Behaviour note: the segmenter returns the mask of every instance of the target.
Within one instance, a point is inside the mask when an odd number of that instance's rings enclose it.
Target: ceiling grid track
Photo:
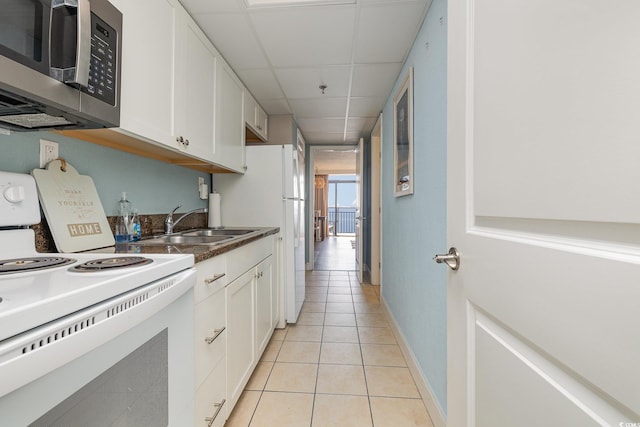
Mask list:
[[[356,10],[354,20],[354,28],[352,42],[351,58],[350,62],[349,79],[347,95],[346,109],[345,114],[345,120],[343,136],[343,142],[346,142],[347,138],[348,127],[349,121],[349,114],[353,81],[354,69],[356,50],[356,42],[358,34],[360,16],[360,12],[361,8],[359,3],[356,3]]]

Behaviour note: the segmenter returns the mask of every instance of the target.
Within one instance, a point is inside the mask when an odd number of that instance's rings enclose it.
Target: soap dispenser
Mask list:
[[[126,196],[126,192],[122,192],[120,201],[119,202],[119,215],[116,222],[115,233],[115,239],[116,243],[120,243],[130,241],[132,232],[131,229],[130,217],[131,213],[131,203],[127,200]]]

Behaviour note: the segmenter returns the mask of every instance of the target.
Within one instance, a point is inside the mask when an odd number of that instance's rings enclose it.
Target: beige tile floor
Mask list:
[[[433,426],[422,401],[417,388],[381,308],[378,287],[358,284],[353,271],[314,271],[307,275],[306,300],[296,325],[276,331],[226,425],[232,427],[278,427],[297,426],[384,427]]]

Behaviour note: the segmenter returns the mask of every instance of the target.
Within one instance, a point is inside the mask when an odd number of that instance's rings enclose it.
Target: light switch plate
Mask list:
[[[42,139],[40,141],[40,168],[45,168],[46,164],[53,160],[57,159],[59,156],[59,152],[58,148],[59,144],[55,142]]]

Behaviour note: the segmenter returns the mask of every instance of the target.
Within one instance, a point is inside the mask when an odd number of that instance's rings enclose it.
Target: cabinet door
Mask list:
[[[272,328],[280,327],[282,304],[281,305],[282,285],[281,272],[279,268],[280,264],[281,256],[282,239],[279,235],[273,239],[272,273],[272,304],[271,302],[272,310]],[[283,323],[282,327],[284,327]]]
[[[257,104],[255,100],[246,89],[244,92],[244,118],[245,122],[252,130],[255,126],[256,120],[256,110]]]
[[[123,16],[123,33],[125,37],[122,49],[121,112],[121,129],[127,133],[132,133],[175,148],[176,144],[173,138],[174,72],[175,48],[174,41],[176,29],[176,2],[169,0],[138,0],[118,2]],[[149,10],[153,10],[153,27],[162,31],[151,31],[149,23]]]
[[[272,313],[273,272],[273,257],[269,256],[256,267],[256,324],[255,328],[256,332],[256,339],[255,343],[256,349],[256,360],[260,357],[270,338],[273,330]]]
[[[217,62],[216,71],[215,116],[215,139],[214,162],[238,172],[244,172],[244,109],[243,105],[244,87],[233,71],[221,60]]]
[[[260,106],[256,104],[256,114],[255,112],[256,120],[256,126],[260,136],[266,141],[268,138],[268,117],[266,113]]]
[[[217,57],[215,52],[206,37],[186,12],[182,11],[176,39],[177,53],[176,57],[175,128],[174,136],[183,152],[205,160],[212,161],[214,152],[214,95]]]
[[[243,389],[250,377],[254,366],[254,297],[253,288],[255,269],[251,269],[236,279],[226,287],[227,337],[227,397],[229,401],[229,408],[233,408]]]

